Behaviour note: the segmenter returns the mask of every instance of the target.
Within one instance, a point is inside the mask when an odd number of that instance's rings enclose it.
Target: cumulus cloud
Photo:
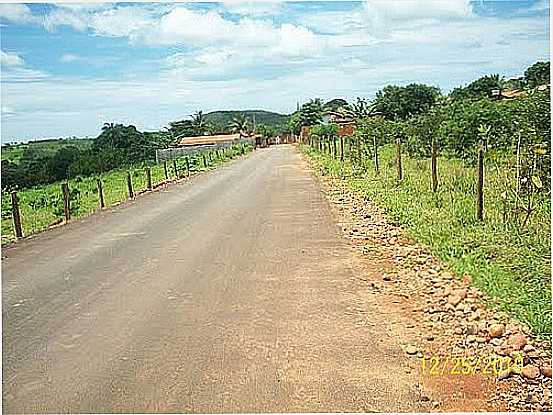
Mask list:
[[[52,31],[59,27],[64,26],[68,26],[73,28],[79,31],[84,31],[88,26],[86,15],[82,15],[78,13],[74,13],[73,11],[60,8],[56,8],[55,10],[49,13],[45,14],[43,22],[44,26],[47,30]]]
[[[35,23],[39,24],[41,21],[38,16],[33,15],[29,7],[23,4],[10,4],[2,3],[0,6],[0,18],[14,23],[23,24]]]
[[[525,67],[549,55],[549,21],[532,13],[514,16],[479,16],[468,1],[370,0],[342,7],[292,6],[278,2],[260,5],[258,9],[246,2],[232,2],[217,6],[201,7],[179,4],[106,4],[95,7],[65,6],[52,8],[47,18],[33,16],[29,7],[0,8],[0,17],[9,22],[41,25],[52,31],[64,25],[97,37],[109,53],[110,41],[99,37],[125,37],[133,46],[131,52],[146,46],[148,51],[156,51],[154,58],[149,52],[146,65],[137,54],[123,77],[102,74],[102,80],[64,77],[62,82],[27,66],[20,56],[21,64],[9,67],[2,62],[3,105],[16,111],[3,126],[7,134],[20,134],[22,124],[29,138],[46,130],[52,135],[75,134],[94,134],[104,121],[128,122],[145,129],[160,128],[170,121],[197,110],[256,107],[260,96],[265,97],[262,107],[284,112],[293,110],[297,101],[319,96],[325,98],[366,96],[370,99],[377,90],[390,83],[422,82],[439,86],[445,91],[488,73],[498,72],[509,76],[518,75]],[[71,48],[72,53],[53,57],[65,63],[87,58],[85,52]],[[79,112],[69,119],[60,115],[69,111]],[[24,83],[34,80],[32,87]]]
[[[120,7],[101,11],[91,14],[89,18],[89,26],[96,34],[104,36],[121,37],[127,37],[131,39],[137,39],[145,36],[145,33],[152,33],[158,23],[158,17],[156,12],[148,8],[134,7]]]

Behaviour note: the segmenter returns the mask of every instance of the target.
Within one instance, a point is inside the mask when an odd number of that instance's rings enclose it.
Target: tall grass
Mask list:
[[[355,191],[359,192],[386,212],[391,221],[404,227],[410,237],[426,245],[459,276],[468,273],[472,278],[473,284],[489,295],[491,305],[514,316],[531,327],[534,333],[540,337],[551,335],[551,205],[549,197],[542,197],[524,230],[510,220],[504,220],[502,194],[506,185],[504,168],[488,164],[485,170],[484,203],[484,222],[477,221],[475,200],[476,188],[475,168],[459,160],[438,158],[439,189],[435,194],[431,192],[430,160],[412,159],[402,155],[403,181],[397,182],[395,162],[395,149],[391,146],[384,146],[380,152],[380,172],[376,175],[370,159],[360,166],[352,164],[348,158],[343,164],[328,155],[303,145],[303,150],[314,160],[324,174],[340,176]]]

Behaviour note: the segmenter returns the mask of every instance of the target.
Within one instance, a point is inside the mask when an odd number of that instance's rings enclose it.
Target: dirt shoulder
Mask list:
[[[430,402],[434,411],[551,411],[551,345],[547,342],[540,342],[533,339],[528,328],[486,307],[483,294],[470,285],[470,277],[456,278],[422,246],[409,239],[401,228],[391,223],[378,208],[348,187],[345,181],[337,177],[321,176],[316,166],[304,155],[318,178],[335,217],[354,251],[355,275],[364,283],[366,296],[380,314],[389,316],[388,331],[411,359],[411,369],[419,373],[419,387],[426,395],[421,398]]]

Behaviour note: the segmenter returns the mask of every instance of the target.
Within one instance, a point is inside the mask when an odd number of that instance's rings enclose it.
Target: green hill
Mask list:
[[[232,110],[228,111],[214,111],[206,114],[205,116],[207,121],[212,124],[218,129],[222,131],[227,129],[228,126],[234,117],[240,114],[245,114],[248,119],[249,119],[252,124],[255,116],[255,125],[263,124],[276,127],[286,125],[290,117],[290,115],[281,114],[279,113],[261,110],[247,110],[241,111]]]

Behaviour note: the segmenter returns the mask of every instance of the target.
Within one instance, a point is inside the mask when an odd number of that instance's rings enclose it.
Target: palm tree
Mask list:
[[[358,97],[356,102],[343,109],[343,113],[346,117],[351,118],[357,123],[359,121],[370,117],[378,114],[375,104],[367,103],[366,99]]]
[[[117,131],[117,126],[115,123],[111,122],[112,123],[105,122],[101,129],[102,131],[102,135],[106,135],[105,136],[107,140],[110,144],[112,148],[114,147]]]
[[[234,117],[229,125],[229,129],[230,128],[232,132],[240,134],[240,138],[245,137],[249,135],[249,123],[247,117],[243,114],[238,114],[238,115]]]
[[[203,111],[199,110],[195,114],[191,115],[192,119],[192,125],[194,129],[198,135],[202,135],[207,132],[208,132],[209,129],[207,121],[204,116]]]

